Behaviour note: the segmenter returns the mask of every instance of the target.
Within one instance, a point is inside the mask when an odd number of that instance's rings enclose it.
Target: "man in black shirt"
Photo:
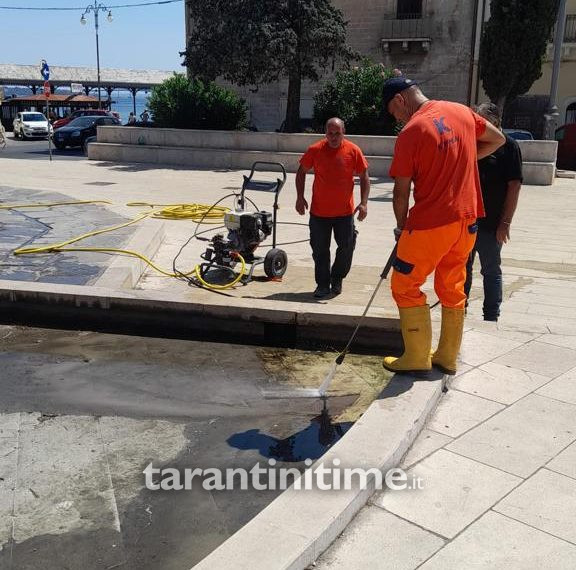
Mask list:
[[[467,274],[465,286],[465,292],[468,298],[471,288],[474,259],[477,251],[480,259],[484,292],[483,315],[486,321],[497,321],[500,314],[500,305],[502,301],[502,277],[500,252],[503,244],[509,240],[512,220],[517,204],[522,181],[522,158],[518,143],[507,135],[505,144],[489,156],[479,161],[479,171],[486,216],[478,220],[478,230],[476,244],[470,255],[467,266]],[[499,109],[491,103],[483,103],[477,109],[477,113],[499,128],[501,123]]]

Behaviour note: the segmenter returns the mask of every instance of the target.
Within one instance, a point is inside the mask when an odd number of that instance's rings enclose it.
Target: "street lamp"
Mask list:
[[[544,116],[545,120],[545,131],[544,138],[550,140],[554,140],[556,127],[558,126],[558,121],[559,115],[557,103],[558,89],[558,83],[564,39],[566,16],[566,0],[559,0],[559,6],[557,18],[554,42],[554,53],[549,101],[549,108]]]
[[[97,67],[98,100],[98,107],[101,108],[101,84],[100,71],[99,48],[99,11],[108,11],[107,18],[109,22],[113,21],[112,12],[103,4],[99,2],[95,2],[87,6],[81,17],[80,21],[82,25],[85,25],[87,20],[85,16],[92,11],[94,13],[94,17],[96,41]]]

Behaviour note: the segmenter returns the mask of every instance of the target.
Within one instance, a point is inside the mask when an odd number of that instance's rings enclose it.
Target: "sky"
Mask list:
[[[96,42],[93,11],[86,15],[86,25],[81,25],[80,19],[85,8],[90,5],[101,4],[107,7],[156,1],[154,0],[113,0],[109,2],[98,0],[0,0],[0,63],[34,65],[45,59],[50,66],[77,66],[96,67]],[[111,24],[107,19],[107,12],[99,12],[100,68],[147,69],[185,72],[179,52],[185,50],[185,33],[184,0],[170,4],[154,5],[129,8],[111,8],[114,20]],[[27,7],[80,8],[76,11],[48,11],[4,10],[2,6]]]

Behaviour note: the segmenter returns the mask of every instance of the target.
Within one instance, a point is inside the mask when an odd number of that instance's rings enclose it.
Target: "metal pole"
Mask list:
[[[50,95],[46,96],[46,116],[48,123],[48,134],[47,141],[48,139],[49,156],[49,160],[52,161],[52,151],[51,138],[50,129],[51,125],[50,120],[50,113],[49,96]]]
[[[549,109],[545,116],[546,126],[545,138],[549,140],[554,139],[555,131],[559,115],[557,103],[558,89],[558,80],[561,62],[565,30],[566,12],[566,0],[560,0],[554,42],[554,55],[550,93],[549,100]]]
[[[97,60],[97,71],[98,93],[98,108],[101,109],[101,85],[100,70],[99,47],[99,13],[100,7],[96,2],[94,11],[95,19],[96,46]]]

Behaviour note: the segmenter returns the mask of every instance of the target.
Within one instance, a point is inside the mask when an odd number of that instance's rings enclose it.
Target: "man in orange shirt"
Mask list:
[[[296,209],[300,215],[304,215],[309,206],[305,198],[305,179],[308,171],[314,168],[314,179],[309,223],[311,248],[315,265],[315,279],[317,286],[313,297],[320,298],[341,294],[342,282],[350,270],[356,239],[356,232],[354,224],[354,214],[358,213],[358,221],[364,220],[367,215],[367,204],[370,188],[370,181],[367,168],[368,164],[360,148],[345,138],[345,124],[340,118],[332,118],[326,122],[324,139],[310,146],[300,161],[300,166],[296,175],[296,188],[297,192]],[[354,175],[360,175],[361,202],[355,209],[354,202]],[[333,231],[337,247],[335,259],[331,267],[330,246]]]
[[[405,351],[401,358],[385,357],[383,367],[394,372],[426,372],[434,365],[446,374],[454,375],[462,337],[466,296],[464,292],[467,259],[474,245],[477,231],[476,219],[484,215],[477,160],[491,154],[506,141],[501,132],[469,108],[457,103],[428,100],[412,79],[396,77],[386,81],[383,91],[383,108],[405,125],[397,139],[390,175],[394,180],[393,205],[397,226],[394,232],[398,240],[397,256],[391,281],[392,294],[399,308]],[[437,350],[431,355],[431,322],[426,297],[420,288],[433,271],[434,287],[442,306],[441,334]],[[414,205],[409,211],[409,200],[412,182]]]

